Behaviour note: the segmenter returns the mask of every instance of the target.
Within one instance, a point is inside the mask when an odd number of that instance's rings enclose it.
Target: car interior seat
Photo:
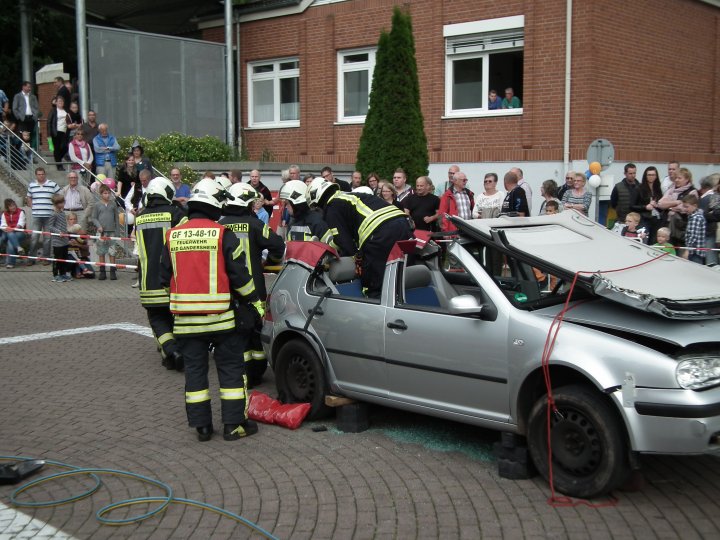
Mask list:
[[[434,307],[440,308],[441,305],[436,288],[432,285],[432,276],[430,271],[425,265],[408,266],[404,270],[405,296],[405,303],[410,305]]]
[[[362,297],[361,279],[357,276],[355,261],[353,257],[341,257],[330,262],[327,274],[331,282],[335,284],[338,294],[345,296]]]

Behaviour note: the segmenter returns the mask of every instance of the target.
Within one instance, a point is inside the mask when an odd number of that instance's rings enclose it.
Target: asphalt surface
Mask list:
[[[212,504],[239,514],[281,539],[542,538],[720,538],[720,461],[714,457],[643,457],[644,486],[638,491],[617,493],[616,505],[557,507],[548,504],[549,486],[540,477],[515,481],[500,478],[490,447],[499,435],[489,431],[381,408],[372,409],[370,430],[356,434],[338,432],[332,419],[304,424],[296,431],[261,424],[258,435],[230,443],[217,436],[207,443],[199,443],[186,422],[183,399],[183,375],[163,369],[134,288],[134,273],[121,270],[118,281],[79,280],[69,283],[52,283],[49,267],[39,266],[0,271],[0,455],[43,458],[90,468],[109,468],[149,476],[171,485],[176,496]],[[102,526],[93,515],[111,501],[162,494],[159,490],[131,479],[107,476],[99,492],[76,503],[49,508],[16,510],[10,507],[11,486],[0,486],[0,538],[261,538],[241,523],[198,508],[176,505],[143,522],[120,527]],[[21,495],[24,501],[64,499],[93,485],[89,479],[73,477],[42,485]],[[124,507],[109,517],[122,518],[145,512],[152,505]],[[217,379],[210,379],[216,424],[220,424]],[[259,390],[276,395],[271,373]],[[60,471],[47,465],[42,474]],[[327,427],[326,431],[314,432],[312,427]]]

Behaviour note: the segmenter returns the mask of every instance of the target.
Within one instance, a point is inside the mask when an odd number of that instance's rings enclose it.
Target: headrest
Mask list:
[[[352,257],[342,257],[339,259],[335,259],[329,264],[328,276],[332,282],[337,283],[351,281],[357,277],[356,270],[355,259]]]
[[[425,265],[413,265],[405,268],[404,272],[405,290],[420,287],[426,287],[432,285],[432,278],[430,270]]]

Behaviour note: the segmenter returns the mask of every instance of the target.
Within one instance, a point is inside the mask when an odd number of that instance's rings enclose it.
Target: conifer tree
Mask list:
[[[379,40],[368,111],[358,150],[356,167],[365,175],[373,171],[389,180],[397,167],[405,168],[409,182],[413,182],[419,176],[427,174],[429,161],[420,102],[420,96],[411,15],[407,12],[396,6],[393,12],[391,32],[381,32]]]

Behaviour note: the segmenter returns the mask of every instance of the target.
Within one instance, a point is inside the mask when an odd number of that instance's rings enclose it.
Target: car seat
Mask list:
[[[344,296],[359,297],[363,296],[362,292],[361,281],[356,272],[355,258],[351,257],[341,257],[330,262],[327,274],[331,282],[334,284],[338,294]]]
[[[425,265],[415,265],[404,268],[405,298],[405,303],[410,305],[434,307],[441,308],[441,304],[436,289],[432,284],[432,276],[430,271]]]

